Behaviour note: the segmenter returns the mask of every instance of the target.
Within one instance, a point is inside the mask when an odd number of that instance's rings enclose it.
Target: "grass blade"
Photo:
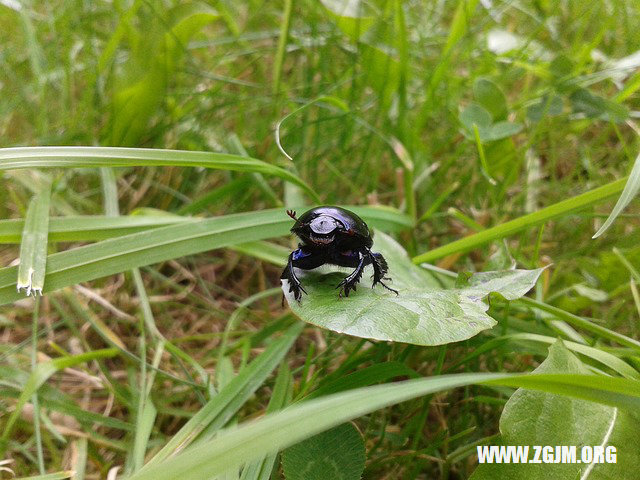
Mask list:
[[[640,190],[640,153],[636,158],[633,167],[623,191],[611,213],[604,223],[593,236],[594,239],[602,235],[611,225],[618,216],[628,205]]]
[[[51,184],[47,183],[43,190],[32,198],[29,205],[23,231],[20,252],[20,261],[16,286],[18,291],[24,288],[27,296],[42,294],[45,278],[45,273],[47,258],[47,248]]]
[[[640,383],[632,380],[591,375],[518,375],[487,373],[446,375],[358,389],[302,403],[254,422],[220,433],[215,439],[189,449],[166,461],[148,468],[129,478],[129,480],[166,480],[176,478],[191,480],[213,477],[267,453],[280,450],[327,429],[384,407],[429,394],[475,383],[490,383],[499,385],[520,386],[576,397],[622,408],[637,410],[640,406]]]
[[[48,242],[75,242],[98,241],[152,229],[183,223],[198,221],[197,218],[175,215],[136,215],[116,217],[95,215],[97,216],[78,216],[50,217]],[[399,231],[413,227],[413,222],[408,216],[393,208],[380,206],[375,207],[346,205],[344,207],[358,214],[372,227],[386,231]],[[20,242],[25,223],[24,219],[5,219],[0,221],[0,244],[16,244]],[[284,210],[274,209],[274,212],[284,212]],[[298,210],[302,211],[308,207],[303,207]]]
[[[187,228],[183,222],[154,230],[154,236],[144,231],[49,255],[47,259],[47,283],[45,291],[52,291],[67,286],[121,272],[137,267],[156,263],[183,256],[252,241],[281,236],[287,234],[291,225],[291,220],[285,216],[280,208],[190,221]],[[0,269],[0,305],[14,301],[20,298],[15,289],[16,266]],[[389,219],[395,210],[360,207],[352,209],[358,213],[367,212],[372,214],[364,217],[373,220],[370,224],[386,226],[393,224],[398,225],[399,219]]]
[[[274,386],[272,395],[266,410],[269,414],[283,409],[287,404],[291,402],[292,397],[293,381],[290,370],[284,361],[279,370]],[[247,465],[242,471],[241,480],[269,480],[277,457],[277,453],[272,453]]]
[[[294,174],[282,168],[251,157],[214,152],[135,148],[71,146],[58,146],[54,147],[20,147],[0,149],[0,171],[12,169],[46,167],[78,168],[142,166],[165,166],[198,167],[245,172],[255,172],[275,176],[299,186],[315,200],[319,202],[319,197],[308,184]]]
[[[0,457],[2,457],[12,430],[26,402],[38,389],[43,384],[57,371],[93,360],[114,357],[120,352],[114,348],[103,349],[77,355],[59,358],[46,362],[38,364],[29,377],[21,393],[14,410],[7,421],[0,439]]]
[[[75,471],[63,471],[48,474],[26,477],[16,478],[13,480],[63,480],[71,477],[75,475]]]
[[[430,262],[454,253],[463,253],[497,239],[503,238],[537,225],[562,215],[565,215],[598,203],[621,192],[628,178],[623,178],[592,190],[542,209],[477,233],[424,253],[413,258],[413,262],[417,264],[425,262]]]
[[[299,323],[289,329],[283,336],[276,340],[258,357],[235,377],[211,400],[186,423],[172,438],[143,468],[140,472],[141,474],[156,465],[162,465],[164,460],[182,450],[194,441],[205,429],[214,427],[221,428],[263,382],[284,357],[299,334],[303,326]]]

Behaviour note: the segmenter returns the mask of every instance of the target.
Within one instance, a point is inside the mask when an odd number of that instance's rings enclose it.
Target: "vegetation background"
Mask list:
[[[402,379],[455,373],[530,372],[543,361],[554,338],[564,338],[575,354],[557,353],[577,370],[638,382],[640,323],[638,214],[628,208],[600,238],[592,239],[617,199],[640,148],[640,6],[634,1],[371,0],[213,1],[200,3],[150,0],[104,1],[0,1],[0,129],[3,147],[65,145],[191,150],[234,154],[209,157],[131,152],[119,159],[112,149],[52,152],[2,150],[0,249],[3,308],[0,318],[0,462],[19,476],[58,472],[49,478],[94,478],[145,473],[143,465],[168,456],[184,442],[211,441],[219,430],[280,409],[290,402]],[[364,340],[301,324],[280,302],[279,273],[293,240],[286,237],[285,207],[317,204],[386,205],[379,228],[393,233],[417,264],[427,260],[443,270],[476,272],[517,266],[530,269],[548,265],[528,302],[491,301],[491,313],[498,326],[462,342],[432,347]],[[514,386],[467,385],[352,414],[359,432],[348,465],[365,458],[364,479],[468,478],[476,468],[475,445],[499,442],[499,420]],[[66,287],[37,300],[15,296],[15,259],[19,257],[22,222],[33,196],[49,199],[49,254],[136,232],[146,232],[112,254],[119,266],[94,265],[90,275],[81,264],[66,277],[47,277],[50,286]],[[278,211],[250,214],[258,227],[269,218],[272,235],[225,233],[212,252],[206,243],[160,245],[190,228],[175,227],[185,216],[212,217],[274,209]],[[296,478],[263,448],[264,458],[250,469],[224,463],[225,475],[199,476],[184,462],[184,478],[270,478]],[[352,436],[340,430],[317,445],[319,459],[328,445]],[[162,256],[135,257],[134,251],[145,241]],[[149,228],[175,225],[162,239]],[[520,406],[526,416],[540,413],[526,404]],[[632,462],[619,479],[638,471]],[[71,223],[56,223],[55,217],[74,217]],[[297,435],[309,436],[301,420]]]

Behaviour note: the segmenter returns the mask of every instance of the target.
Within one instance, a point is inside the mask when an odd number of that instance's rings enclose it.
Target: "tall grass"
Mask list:
[[[214,2],[4,2],[0,7],[0,133],[0,244],[0,458],[18,477],[90,479],[118,474],[118,478],[280,478],[277,451],[343,421],[354,420],[368,450],[364,478],[468,478],[475,468],[475,445],[495,442],[502,408],[515,387],[526,387],[629,409],[638,409],[638,217],[632,197],[637,185],[639,66],[626,57],[640,50],[640,10],[634,2],[509,2],[383,0],[368,2],[221,0]],[[490,313],[499,324],[462,343],[433,347],[370,341],[305,326],[280,305],[279,273],[292,244],[283,205],[301,210],[316,203],[348,205],[376,229],[394,233],[417,264],[424,264],[443,286],[453,286],[455,272],[548,266],[531,297],[511,302],[492,297]],[[547,356],[547,346],[559,337],[594,376],[522,377]],[[45,270],[42,299],[27,298],[15,288],[28,276]],[[603,224],[622,193],[615,221]]]

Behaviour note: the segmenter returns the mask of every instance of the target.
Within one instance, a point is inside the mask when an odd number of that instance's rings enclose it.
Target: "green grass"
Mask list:
[[[136,2],[32,2],[0,5],[0,283],[0,457],[17,477],[103,479],[116,467],[121,478],[283,479],[278,450],[349,419],[355,422],[367,451],[363,479],[466,479],[475,471],[475,445],[498,443],[500,415],[514,388],[522,386],[615,406],[622,412],[637,407],[640,369],[639,220],[637,205],[640,93],[638,65],[625,69],[615,62],[640,50],[640,8],[631,0],[595,2],[479,2],[471,0],[350,2],[350,16],[343,2],[320,1]],[[509,302],[493,294],[488,312],[498,324],[463,342],[427,347],[350,337],[304,324],[281,304],[279,275],[287,253],[295,245],[284,209],[317,204],[350,205],[375,228],[395,236],[416,263],[428,268],[443,288],[453,287],[457,272],[550,266],[526,298]],[[534,371],[558,337],[592,375],[588,380],[514,375]],[[42,298],[34,299],[15,289],[32,267],[39,276],[46,267]],[[620,453],[620,469],[636,460]]]

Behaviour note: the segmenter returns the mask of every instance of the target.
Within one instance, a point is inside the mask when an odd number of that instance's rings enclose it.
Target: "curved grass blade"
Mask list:
[[[319,197],[308,184],[294,174],[282,168],[254,158],[224,153],[160,149],[74,146],[58,146],[54,147],[17,147],[0,149],[0,171],[12,169],[45,167],[79,168],[148,166],[165,166],[198,167],[245,172],[255,172],[278,177],[300,187],[316,201],[319,201]]]
[[[16,286],[18,291],[25,289],[26,296],[42,294],[45,278],[45,272],[47,257],[47,248],[51,184],[47,183],[41,192],[34,196],[30,202],[24,224],[20,252],[20,261]]]
[[[256,421],[223,431],[214,439],[193,447],[167,460],[133,475],[129,480],[165,480],[177,478],[191,480],[214,477],[270,452],[280,450],[327,429],[384,407],[429,394],[471,384],[489,384],[519,386],[566,395],[637,411],[640,406],[640,383],[632,380],[590,375],[521,375],[486,373],[446,375],[358,389],[302,403]]]
[[[636,159],[633,167],[623,191],[611,213],[604,223],[592,237],[594,239],[602,235],[611,225],[619,215],[628,205],[640,190],[640,153]]]
[[[183,222],[192,222],[200,220],[196,218],[176,215],[132,215],[119,217],[101,216],[82,216],[50,217],[48,242],[74,242],[97,241],[176,224]],[[350,206],[343,206],[356,213],[366,220],[369,225],[380,230],[396,232],[413,227],[413,223],[409,217],[398,210],[388,207]],[[25,223],[23,219],[6,219],[0,221],[0,244],[19,244]],[[279,210],[284,217],[284,210],[273,209],[274,213]],[[310,207],[304,207],[299,209],[301,211]]]

